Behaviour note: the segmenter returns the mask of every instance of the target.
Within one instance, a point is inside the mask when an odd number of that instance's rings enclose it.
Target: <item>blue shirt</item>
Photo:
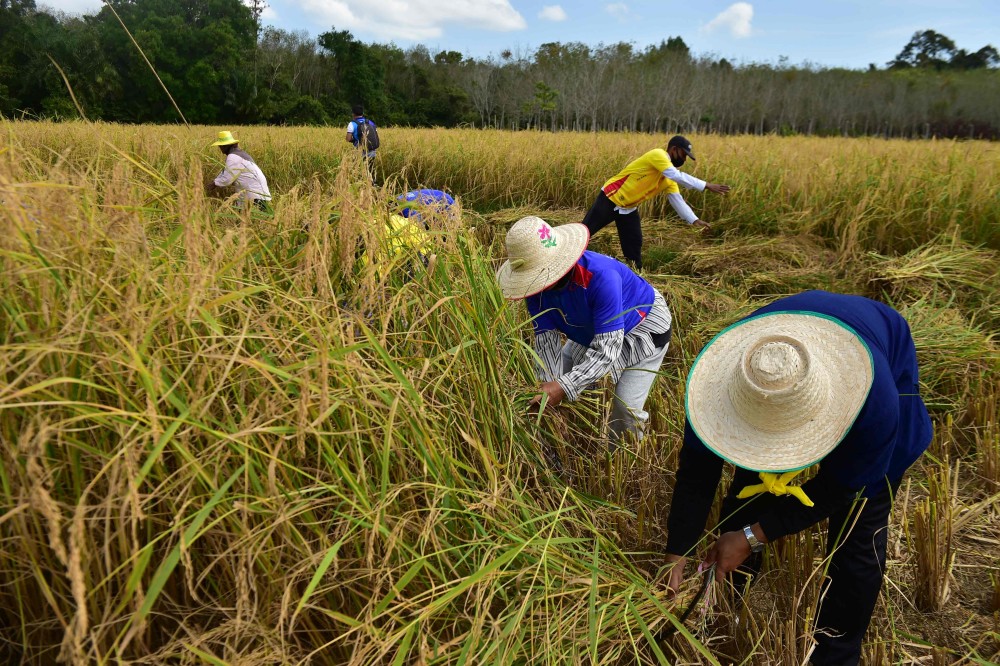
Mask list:
[[[424,208],[432,206],[439,209],[447,208],[455,203],[454,198],[450,195],[440,190],[432,189],[420,189],[411,191],[397,197],[397,201],[413,202],[413,206],[404,206],[399,213],[405,218],[414,217],[417,219],[422,219],[420,211]]]
[[[579,345],[589,346],[595,335],[620,330],[627,334],[644,319],[652,306],[655,296],[653,287],[620,261],[592,251],[586,251],[573,269],[573,278],[564,289],[543,291],[526,299],[526,306],[533,319],[534,331],[536,335],[549,330],[558,330]]]

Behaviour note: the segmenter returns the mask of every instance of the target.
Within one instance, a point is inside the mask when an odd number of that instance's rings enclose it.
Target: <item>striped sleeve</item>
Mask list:
[[[657,341],[653,341],[653,335],[669,332],[672,326],[672,316],[664,298],[660,292],[654,289],[655,295],[653,305],[648,314],[641,323],[634,328],[625,336],[621,356],[612,369],[612,378],[616,383],[625,369],[638,364],[644,359],[656,354],[658,350]]]
[[[539,381],[546,382],[554,380],[558,375],[561,365],[561,341],[559,333],[554,330],[547,330],[535,336],[535,349],[541,363],[536,362],[536,375]]]
[[[624,329],[619,329],[608,332],[596,334],[592,340],[582,361],[573,367],[571,371],[557,378],[558,382],[566,394],[567,398],[571,401],[577,400],[581,393],[610,371],[617,360],[621,357],[624,340]]]

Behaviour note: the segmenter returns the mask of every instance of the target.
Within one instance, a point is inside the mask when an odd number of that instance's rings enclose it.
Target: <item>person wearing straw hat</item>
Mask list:
[[[524,300],[533,324],[536,351],[541,362],[538,371],[542,391],[532,401],[532,406],[555,405],[565,399],[573,401],[608,372],[616,384],[609,427],[611,442],[618,443],[627,432],[641,437],[648,415],[643,408],[671,340],[671,314],[661,293],[616,259],[586,250],[590,234],[582,223],[553,227],[539,217],[528,216],[513,224],[506,237],[507,259],[496,273],[503,295],[509,300]]]
[[[668,521],[667,560],[672,564],[668,585],[675,592],[682,581],[685,558],[700,541],[725,460],[737,467],[721,511],[720,535],[704,559],[725,576],[746,563],[736,582],[757,571],[763,545],[829,518],[827,545],[828,577],[815,626],[817,645],[811,661],[817,666],[859,663],[862,643],[880,590],[885,566],[888,517],[903,474],[927,448],[933,432],[928,412],[920,397],[915,347],[906,320],[889,306],[858,296],[809,291],[777,300],[722,331],[705,346],[693,364],[687,380],[685,433]],[[819,462],[818,472],[801,486],[791,483],[795,476]]]
[[[245,207],[254,206],[264,212],[270,212],[269,203],[271,196],[266,178],[251,156],[240,149],[238,141],[230,131],[220,131],[216,141],[211,145],[218,146],[225,156],[225,165],[222,171],[213,181],[213,185],[220,188],[232,185],[238,190],[238,198]]]
[[[691,142],[683,136],[677,135],[670,139],[666,150],[659,148],[651,150],[628,164],[619,172],[605,182],[583,221],[593,235],[615,220],[623,255],[627,263],[638,269],[642,269],[642,232],[638,205],[662,192],[666,192],[668,200],[677,213],[690,225],[707,229],[710,225],[695,214],[680,193],[678,185],[701,191],[706,190],[723,195],[729,192],[731,186],[711,183],[678,171],[688,157],[695,161]]]

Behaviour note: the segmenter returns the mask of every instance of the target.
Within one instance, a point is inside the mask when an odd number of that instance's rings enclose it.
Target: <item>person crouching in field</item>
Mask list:
[[[673,563],[668,586],[676,592],[682,581],[685,559],[701,538],[726,459],[737,468],[721,510],[720,535],[704,560],[722,577],[747,563],[734,578],[738,588],[760,568],[763,545],[786,535],[797,533],[829,517],[827,556],[831,561],[815,629],[817,645],[811,661],[816,666],[858,664],[862,642],[877,600],[885,570],[888,518],[903,475],[929,445],[933,427],[920,395],[915,348],[907,322],[894,309],[863,297],[811,291],[777,300],[726,329],[707,344],[693,364],[687,381],[685,434],[668,521],[667,561]],[[818,473],[800,486],[788,485],[794,476],[819,462]]]
[[[442,214],[450,214],[454,211],[455,199],[449,194],[443,191],[434,189],[420,189],[407,192],[397,197],[399,213],[402,217],[415,220],[422,223],[425,229],[430,230],[429,220]]]
[[[604,183],[594,203],[583,221],[593,235],[615,220],[623,254],[627,263],[637,269],[642,269],[642,231],[638,205],[661,192],[666,192],[669,201],[675,210],[688,224],[707,229],[710,225],[696,216],[680,193],[678,185],[701,191],[706,189],[718,194],[727,194],[730,186],[710,183],[679,171],[687,158],[695,159],[690,141],[679,135],[670,139],[666,150],[659,148],[651,150],[627,165],[618,173]]]
[[[383,279],[395,270],[401,270],[406,282],[414,277],[417,263],[425,267],[429,274],[434,268],[436,256],[433,252],[433,244],[429,234],[418,222],[398,215],[390,215],[377,240],[377,248],[371,253],[374,258],[370,260],[368,252],[361,252],[360,257],[359,268],[364,269],[370,261],[374,262],[374,269],[378,279]]]
[[[225,156],[225,165],[221,173],[214,179],[213,186],[220,188],[232,185],[236,188],[240,202],[245,207],[253,206],[264,212],[270,212],[269,202],[271,197],[266,178],[251,156],[239,148],[238,140],[228,131],[221,131],[213,145],[218,147]]]
[[[538,369],[542,392],[531,403],[540,406],[544,394],[549,405],[556,405],[565,398],[575,402],[583,391],[610,372],[616,385],[610,425],[611,442],[618,443],[627,432],[641,437],[648,415],[643,408],[668,348],[671,330],[671,314],[663,297],[654,287],[616,259],[586,250],[590,234],[582,223],[553,227],[538,217],[528,216],[513,225],[506,236],[507,260],[497,272],[497,280],[506,299],[525,301],[535,332],[535,349],[543,364]],[[562,334],[568,339],[561,344]]]

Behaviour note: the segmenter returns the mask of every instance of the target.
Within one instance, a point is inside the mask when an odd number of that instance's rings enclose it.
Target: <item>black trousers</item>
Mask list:
[[[889,517],[899,481],[886,485],[874,496],[834,512],[830,517],[827,550],[830,563],[816,626],[817,647],[811,658],[813,666],[856,666],[860,660],[862,643],[874,610],[884,577]],[[736,496],[745,486],[759,483],[758,474],[738,468],[722,506],[721,532],[738,530],[757,521],[757,516],[769,511],[780,498],[766,493],[741,501]],[[754,575],[759,571],[761,557],[750,556],[743,568]],[[733,583],[741,590],[743,582],[737,574]]]
[[[616,223],[621,246],[627,264],[636,269],[642,269],[642,233],[639,212],[635,210],[627,214],[621,214],[615,210],[615,204],[601,190],[582,223],[587,226],[592,236],[609,224],[613,219]]]

